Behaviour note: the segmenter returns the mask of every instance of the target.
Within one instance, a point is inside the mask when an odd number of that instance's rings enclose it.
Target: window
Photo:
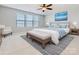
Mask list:
[[[39,22],[38,19],[39,21],[38,15],[33,15],[29,14],[25,15],[21,13],[19,13],[18,12],[17,17],[16,23],[17,27],[38,27],[39,25],[38,26]]]
[[[33,19],[32,15],[26,15],[26,26],[28,27],[32,27],[33,25]]]
[[[38,27],[38,23],[39,21],[38,20],[38,16],[34,16],[34,27]]]
[[[17,18],[16,23],[17,23],[17,27],[24,27],[24,21],[25,23],[24,15],[22,14],[17,14]]]

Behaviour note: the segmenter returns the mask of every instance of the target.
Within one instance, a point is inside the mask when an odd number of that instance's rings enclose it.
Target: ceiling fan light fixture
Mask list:
[[[41,10],[44,12],[45,12],[45,10]]]
[[[46,5],[48,4],[43,4],[39,7],[41,7],[39,10],[41,9],[44,13],[46,10],[52,10],[51,6],[53,5],[51,4]]]
[[[45,6],[44,8],[43,6],[42,10],[46,10]]]

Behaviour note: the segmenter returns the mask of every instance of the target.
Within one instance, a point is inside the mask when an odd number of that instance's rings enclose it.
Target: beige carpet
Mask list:
[[[79,55],[79,36],[75,35],[72,35],[74,38],[70,44],[68,46],[61,54],[62,55]]]
[[[13,34],[11,37],[11,35],[6,37],[2,39],[3,41],[0,48],[0,54],[20,54],[33,55],[38,55],[36,54],[40,55],[41,53],[31,46],[30,44],[20,37],[20,35],[24,34],[22,33],[15,33],[17,34]]]

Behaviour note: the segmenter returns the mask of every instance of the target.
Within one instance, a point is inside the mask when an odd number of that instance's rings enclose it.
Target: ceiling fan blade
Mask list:
[[[43,7],[47,6],[45,5],[47,4],[43,4]]]
[[[47,8],[45,9],[52,10],[52,8],[51,8]]]
[[[53,6],[51,5],[53,4],[49,4],[49,5],[46,6],[48,7]]]

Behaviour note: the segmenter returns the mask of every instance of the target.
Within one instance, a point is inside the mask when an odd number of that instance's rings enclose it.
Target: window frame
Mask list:
[[[16,14],[16,26],[17,28],[21,26],[17,26],[18,23],[19,25],[18,21],[20,21],[24,22],[24,23],[23,27],[20,28],[27,27],[40,27],[39,26],[39,21],[39,16],[38,15],[34,15],[28,14],[27,14],[20,13]],[[19,14],[23,14],[24,20],[21,20],[17,18]],[[26,16],[29,15],[32,17],[32,21],[29,21],[26,19],[30,18]],[[32,22],[32,26],[27,26],[28,21],[29,22]],[[38,19],[37,21],[34,20],[36,16],[37,18],[38,16],[37,20]],[[38,24],[37,26],[35,26],[35,25],[36,21]]]

